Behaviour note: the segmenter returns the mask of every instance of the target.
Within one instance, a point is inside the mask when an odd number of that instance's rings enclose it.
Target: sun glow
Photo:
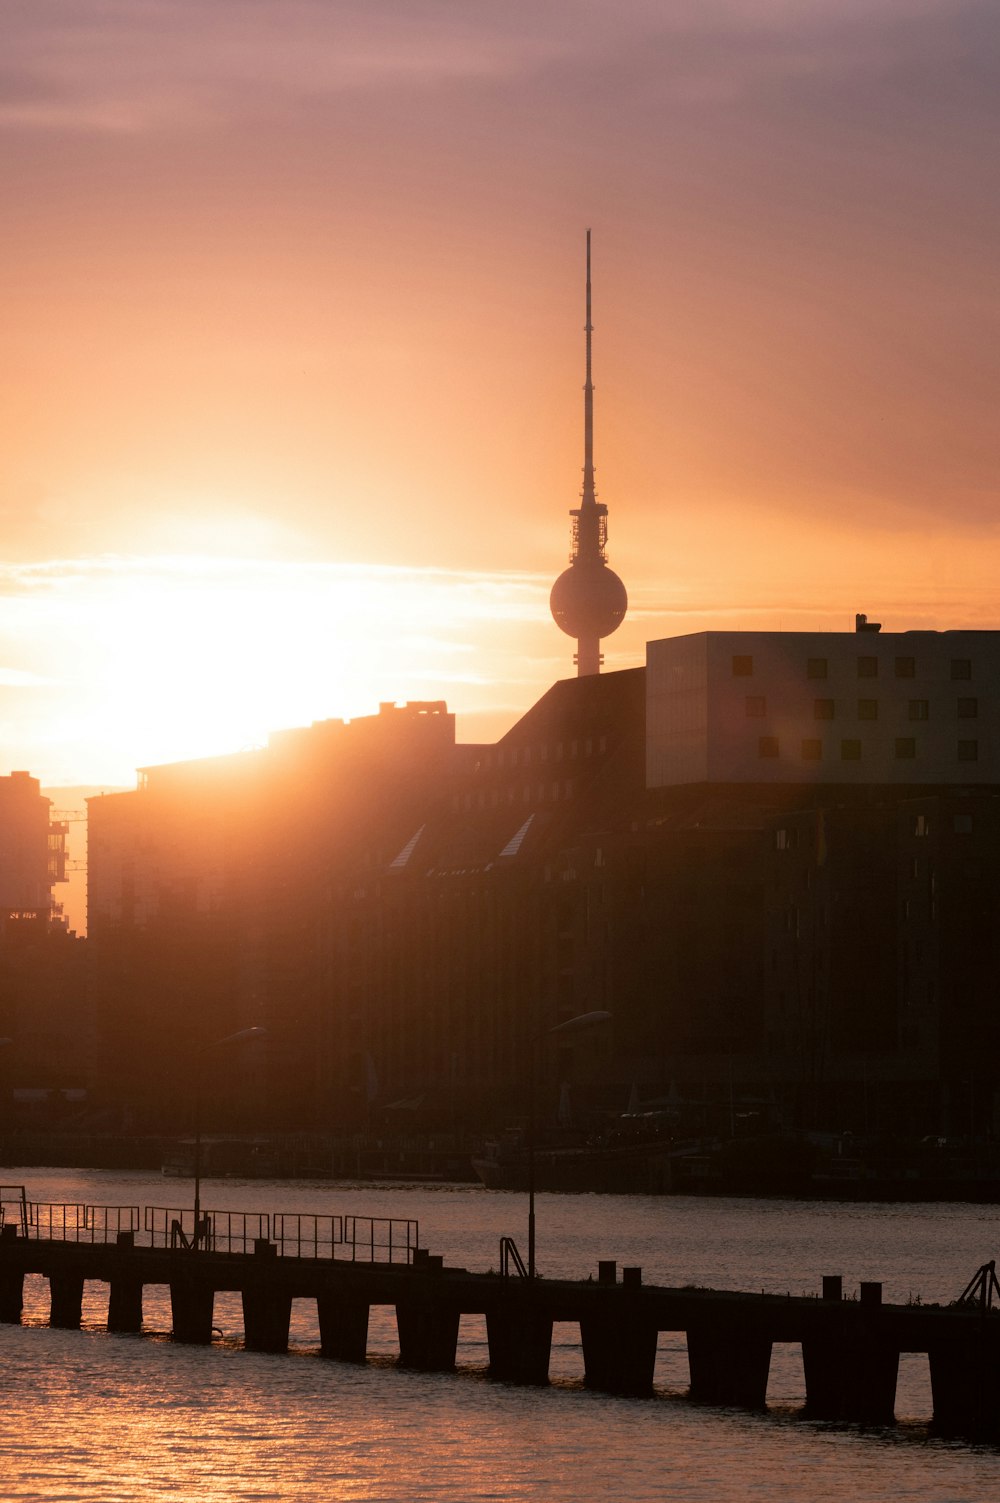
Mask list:
[[[28,667],[0,678],[7,762],[29,765],[18,749],[31,746],[30,767],[47,781],[131,781],[135,767],[261,745],[271,730],[319,719],[373,713],[379,701],[444,697],[472,713],[490,711],[495,679],[486,637],[503,627],[505,654],[516,650],[520,631],[544,620],[547,583],[524,576],[498,577],[360,566],[178,556],[154,558],[108,558],[10,569],[0,619],[0,653]],[[541,659],[537,672],[540,686],[551,676],[551,663]]]

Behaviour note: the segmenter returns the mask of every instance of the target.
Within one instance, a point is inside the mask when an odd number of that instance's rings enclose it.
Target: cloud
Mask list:
[[[889,8],[853,0],[673,0],[625,0],[613,7],[601,0],[394,0],[91,0],[8,0],[4,14],[6,62],[0,77],[0,120],[21,128],[93,131],[196,130],[206,122],[345,93],[426,90],[450,83],[546,80],[572,74],[620,95],[625,73],[631,98],[641,98],[644,80],[683,108],[712,109],[753,96],[794,109],[803,100],[811,111],[848,102],[868,109],[877,96],[882,114],[897,108],[915,83],[926,84],[920,109],[938,112],[942,98],[970,104],[970,83],[989,88],[996,43],[995,10],[983,0],[908,0]],[[963,88],[954,88],[960,66]]]

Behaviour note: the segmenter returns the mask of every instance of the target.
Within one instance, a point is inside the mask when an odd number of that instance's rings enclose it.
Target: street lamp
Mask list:
[[[532,1281],[536,1276],[535,1149],[536,1125],[535,1087],[538,1049],[542,1039],[552,1035],[579,1031],[610,1020],[613,1014],[605,1010],[594,1010],[574,1017],[552,1027],[533,1034],[530,1039],[528,1081],[528,1277]]]
[[[193,1251],[199,1247],[203,1231],[201,1217],[201,1134],[202,1078],[204,1057],[211,1051],[254,1039],[267,1038],[268,1029],[258,1026],[244,1028],[204,1046],[197,1052],[195,1071],[195,1092],[194,1199],[194,1228],[191,1246]]]

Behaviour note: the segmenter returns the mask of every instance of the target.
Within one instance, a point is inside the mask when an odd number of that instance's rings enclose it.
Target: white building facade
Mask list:
[[[873,784],[970,786],[1000,783],[1000,631],[892,632],[860,629],[841,633],[705,632],[647,643],[647,787],[655,788],[697,783]]]

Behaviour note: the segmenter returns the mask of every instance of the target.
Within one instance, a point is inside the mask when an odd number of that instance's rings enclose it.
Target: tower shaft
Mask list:
[[[606,564],[607,507],[596,499],[594,452],[594,392],[592,372],[592,312],[591,231],[586,231],[586,290],[583,484],[580,505],[572,510],[572,547],[569,567],[556,581],[549,601],[556,624],[578,642],[574,659],[579,677],[599,673],[603,660],[599,641],[618,627],[627,609],[627,596],[622,582]]]

